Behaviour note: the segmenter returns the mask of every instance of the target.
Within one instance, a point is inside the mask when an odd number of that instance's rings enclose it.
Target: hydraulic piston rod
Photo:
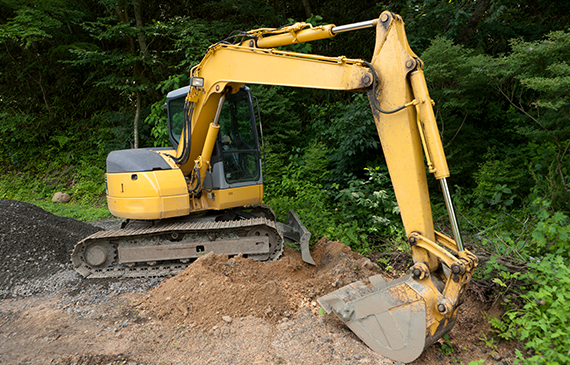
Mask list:
[[[349,24],[340,26],[336,26],[331,29],[332,33],[336,34],[344,32],[363,29],[375,26],[378,20],[374,18],[374,20],[367,21]]]
[[[442,178],[439,180],[441,185],[451,225],[452,230],[456,244],[459,251],[464,251],[464,247],[459,229],[458,222],[456,217],[449,190],[447,183],[446,178]]]

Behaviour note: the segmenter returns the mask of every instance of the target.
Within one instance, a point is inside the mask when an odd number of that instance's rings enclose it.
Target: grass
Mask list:
[[[47,165],[42,168],[30,169],[23,167],[19,170],[4,161],[0,161],[0,166],[3,167],[3,172],[0,176],[0,199],[10,199],[32,204],[58,216],[71,218],[86,222],[90,222],[102,219],[114,218],[107,208],[107,203],[105,198],[103,177],[104,171],[97,170],[92,172],[95,177],[89,176],[83,176],[78,166],[65,166],[59,169],[55,169]],[[69,203],[55,203],[50,200],[57,191],[66,192],[70,194],[72,198]]]
[[[62,178],[60,183],[53,183],[49,178],[41,177],[37,174],[8,171],[0,175],[0,199],[10,199],[28,203],[35,205],[55,215],[67,217],[86,222],[94,221],[113,217],[110,213],[106,205],[105,196],[99,192],[104,189],[104,185],[97,187],[99,191],[91,194],[82,194],[78,192],[74,193],[73,189],[65,186],[71,185]],[[71,193],[72,199],[70,203],[55,203],[51,201],[53,194],[58,191]],[[72,173],[68,178],[75,180]]]
[[[85,205],[80,202],[78,203],[71,202],[66,204],[62,203],[54,203],[50,201],[41,200],[39,201],[28,201],[27,202],[35,205],[55,215],[67,217],[86,222],[96,221],[96,220],[112,218],[113,217],[106,206],[99,206]]]
[[[1,197],[4,199],[10,199],[28,203],[35,205],[57,216],[67,217],[86,222],[90,222],[105,219],[114,218],[109,211],[106,205],[104,206],[91,205],[85,202],[54,203],[49,199],[44,199],[36,198],[28,199],[5,197]]]

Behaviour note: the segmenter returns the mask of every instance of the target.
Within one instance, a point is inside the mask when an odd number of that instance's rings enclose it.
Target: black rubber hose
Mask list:
[[[366,61],[362,62],[369,67],[373,75],[373,83],[372,90],[374,94],[374,99],[372,103],[375,109],[384,114],[392,114],[401,110],[405,108],[406,106],[404,105],[395,109],[390,111],[386,111],[380,108],[379,104],[378,99],[376,96],[376,87],[378,80],[378,76],[372,64]]]

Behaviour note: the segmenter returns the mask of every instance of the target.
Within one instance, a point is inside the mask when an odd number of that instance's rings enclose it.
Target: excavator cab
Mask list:
[[[220,128],[210,162],[211,168],[204,180],[204,189],[210,191],[250,185],[263,185],[263,177],[261,172],[262,162],[259,141],[251,93],[248,87],[242,86],[236,94],[227,94],[218,120]],[[183,87],[168,94],[167,101],[169,136],[174,148],[178,147],[183,126],[183,118],[185,99],[188,92],[188,87]]]

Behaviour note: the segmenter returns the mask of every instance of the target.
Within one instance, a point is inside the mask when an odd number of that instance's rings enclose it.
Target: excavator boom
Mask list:
[[[234,45],[220,43],[211,47],[201,63],[191,71],[191,76],[204,78],[204,88],[189,92],[188,101],[196,103],[196,108],[206,108],[210,98],[215,102],[220,94],[234,89],[242,84],[263,84],[367,92],[414,260],[410,275],[391,282],[385,282],[380,276],[369,278],[370,283],[355,283],[327,295],[318,300],[326,311],[335,313],[371,348],[395,360],[406,362],[414,360],[430,345],[453,327],[458,308],[478,259],[463,247],[446,180],[449,172],[423,71],[423,63],[408,46],[402,18],[386,11],[377,20],[339,27],[333,25],[314,27],[304,23],[298,23],[284,28],[254,30],[246,34],[253,38]],[[376,44],[371,62],[343,57],[329,57],[293,53],[272,49],[275,47],[331,37],[340,32],[376,26]],[[430,171],[440,181],[453,230],[454,240],[434,230],[426,177],[424,158]],[[192,123],[194,127],[201,125],[199,113]]]

